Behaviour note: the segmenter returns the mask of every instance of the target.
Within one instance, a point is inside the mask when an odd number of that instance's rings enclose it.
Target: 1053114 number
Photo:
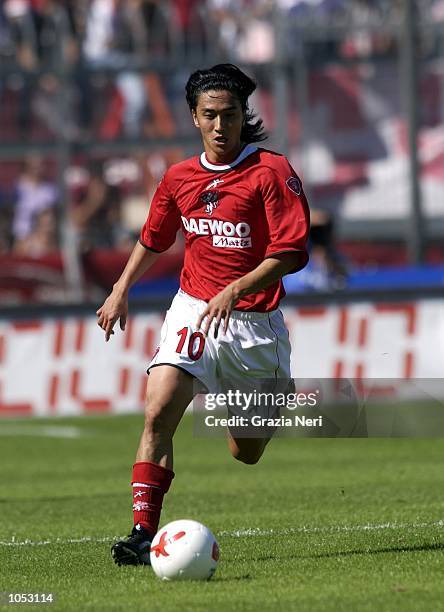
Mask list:
[[[44,604],[53,603],[55,598],[53,593],[30,592],[26,593],[20,592],[6,592],[1,593],[2,597],[0,597],[0,603],[7,604]]]

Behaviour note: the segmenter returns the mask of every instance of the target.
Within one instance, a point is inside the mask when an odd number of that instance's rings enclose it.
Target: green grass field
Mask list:
[[[162,524],[178,518],[193,518],[210,526],[221,546],[221,561],[212,582],[165,583],[157,579],[148,567],[115,567],[108,550],[115,537],[128,534],[131,522],[130,477],[142,416],[123,416],[17,422],[3,421],[0,425],[0,544],[1,566],[0,591],[26,593],[53,592],[56,600],[48,609],[71,610],[235,611],[252,610],[393,611],[444,610],[444,439],[275,439],[258,465],[246,467],[229,456],[224,440],[193,438],[191,417],[185,417],[176,438],[176,479],[165,503]],[[80,435],[70,438],[56,436],[71,433]],[[15,606],[5,605],[0,608],[10,610]]]

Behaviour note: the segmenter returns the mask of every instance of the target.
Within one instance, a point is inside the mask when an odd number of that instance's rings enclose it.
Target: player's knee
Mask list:
[[[147,406],[145,413],[145,418],[144,425],[145,435],[148,435],[150,437],[157,437],[167,435],[169,430],[168,419],[167,419],[164,411],[161,406]]]
[[[236,459],[247,465],[254,465],[258,463],[260,459],[261,455],[257,456],[242,456],[236,457]]]
[[[254,465],[259,461],[264,451],[266,443],[262,439],[258,440],[250,439],[236,439],[229,435],[228,441],[228,445],[230,452],[235,459],[247,465]]]
[[[249,451],[247,452],[238,448],[234,449],[231,449],[231,454],[236,460],[248,465],[252,465],[257,464],[260,459],[262,455],[263,450],[257,451]]]

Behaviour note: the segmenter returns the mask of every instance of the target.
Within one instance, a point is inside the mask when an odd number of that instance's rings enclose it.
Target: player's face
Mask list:
[[[215,163],[228,163],[236,158],[242,147],[240,136],[244,119],[244,115],[239,99],[230,92],[225,90],[219,91],[210,90],[199,95],[196,109],[192,112],[195,125],[200,129],[206,154],[208,161]]]

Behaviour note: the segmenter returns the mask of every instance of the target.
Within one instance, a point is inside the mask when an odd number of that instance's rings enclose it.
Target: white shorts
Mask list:
[[[227,334],[223,333],[222,324],[219,329],[218,337],[214,339],[214,321],[206,338],[201,331],[197,331],[196,324],[199,316],[207,305],[204,301],[194,298],[179,289],[167,313],[161,332],[160,346],[148,367],[148,371],[155,366],[167,364],[181,368],[193,376],[204,385],[209,392],[215,393],[219,392],[221,380],[243,383],[247,379],[290,379],[290,350],[289,335],[284,323],[282,312],[278,309],[267,313],[235,311],[231,313]]]

